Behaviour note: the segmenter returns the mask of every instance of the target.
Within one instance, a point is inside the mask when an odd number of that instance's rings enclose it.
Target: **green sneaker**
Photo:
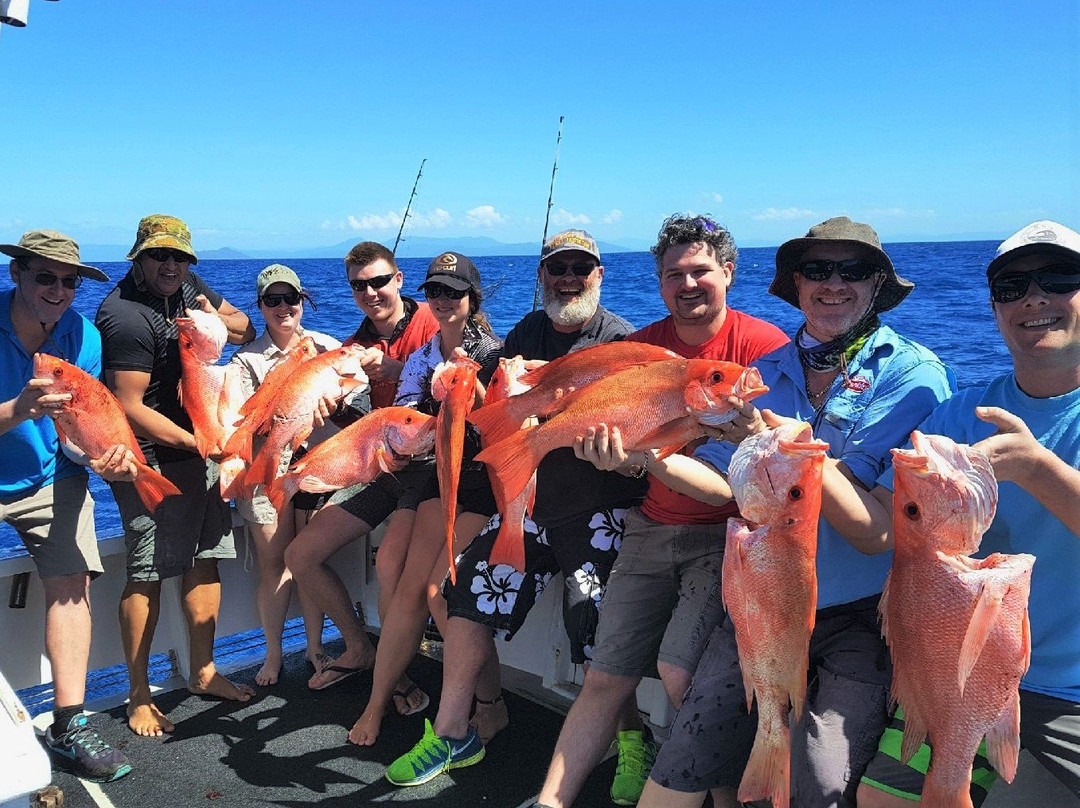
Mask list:
[[[610,797],[615,804],[627,806],[636,804],[639,800],[656,756],[656,745],[649,731],[628,730],[619,732],[616,741],[618,748],[618,762],[615,776],[610,789]]]
[[[484,757],[486,751],[475,728],[470,725],[468,733],[464,739],[445,738],[436,734],[430,721],[425,718],[425,731],[423,737],[410,751],[393,762],[386,772],[387,781],[398,786],[416,786],[427,782],[452,769],[470,766],[480,762]]]

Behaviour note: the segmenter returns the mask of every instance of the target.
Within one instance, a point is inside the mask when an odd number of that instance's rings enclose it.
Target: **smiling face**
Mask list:
[[[37,256],[30,256],[11,261],[10,276],[15,285],[15,293],[12,303],[12,318],[38,322],[48,326],[55,324],[67,310],[74,300],[75,290],[66,288],[60,280],[78,278],[77,268]],[[41,273],[51,274],[57,279],[51,285],[43,286],[38,284],[35,279]]]
[[[456,300],[452,299],[445,294],[443,285],[433,281],[429,284],[425,284],[425,293],[430,311],[443,329],[448,326],[462,328],[469,317],[471,301],[468,294]],[[428,288],[440,294],[433,298],[428,295]]]
[[[386,284],[377,289],[366,283],[363,290],[352,289],[353,298],[356,304],[372,322],[381,335],[389,336],[400,318],[404,315],[404,305],[401,299],[400,291],[403,283],[403,274],[385,259],[378,259],[363,266],[352,264],[347,265],[347,275],[350,282],[359,280],[364,281],[392,276]]]
[[[862,281],[844,281],[838,272],[834,270],[827,279],[820,281],[807,280],[796,270],[794,278],[800,308],[806,320],[806,331],[820,342],[827,342],[846,333],[857,324],[869,309],[882,278],[881,272]],[[800,258],[799,264],[814,260],[841,261],[854,258],[871,258],[862,254],[855,248],[842,244],[814,244]]]
[[[569,332],[579,330],[593,317],[599,304],[600,292],[604,269],[591,254],[577,250],[564,250],[547,258],[541,265],[539,271],[543,285],[543,302],[545,311],[552,321],[556,330]],[[574,274],[573,267],[580,269],[591,267],[591,272],[585,276]],[[549,266],[557,271],[566,270],[563,275],[553,275],[548,270]]]
[[[141,269],[146,288],[151,294],[163,298],[167,298],[179,290],[188,273],[190,265],[188,260],[176,261],[177,256],[183,255],[178,251],[171,249],[165,261],[158,261],[151,257],[148,250],[144,250],[138,254],[134,260]]]
[[[273,307],[268,306],[264,299],[260,297],[259,304],[260,310],[266,322],[266,326],[275,342],[285,341],[296,332],[299,327],[303,312],[303,303],[302,299],[294,305],[290,305],[283,300]],[[278,295],[295,294],[297,290],[287,283],[283,282],[275,282],[265,289],[264,295]]]
[[[1061,294],[1047,293],[1031,280],[1025,296],[1015,301],[1004,303],[992,303],[996,324],[1012,356],[1019,373],[1026,366],[1080,368],[1080,290]],[[1005,265],[994,277],[1007,273],[1027,273],[1062,263],[1061,255],[1031,254]]]
[[[726,293],[732,282],[735,265],[731,261],[720,262],[711,246],[701,243],[674,244],[664,253],[660,269],[660,294],[677,327],[683,329],[701,329],[701,337],[707,338],[718,331],[724,322],[726,311]],[[695,343],[702,340],[696,340],[686,340]]]

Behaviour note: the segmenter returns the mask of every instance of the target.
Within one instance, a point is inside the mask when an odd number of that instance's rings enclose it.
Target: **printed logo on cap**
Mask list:
[[[438,269],[452,272],[456,270],[458,261],[457,256],[451,253],[445,253],[436,259],[436,263],[440,265]]]

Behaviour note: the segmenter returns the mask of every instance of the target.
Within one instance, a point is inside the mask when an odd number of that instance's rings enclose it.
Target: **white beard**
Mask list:
[[[591,284],[586,286],[580,294],[571,301],[563,302],[552,289],[545,287],[543,298],[545,313],[556,323],[563,326],[572,326],[584,324],[594,315],[599,304],[600,296],[600,289],[599,284]]]

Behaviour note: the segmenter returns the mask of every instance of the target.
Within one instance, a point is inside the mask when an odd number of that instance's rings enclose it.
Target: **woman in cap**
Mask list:
[[[901,336],[880,321],[879,314],[898,305],[915,286],[898,275],[873,228],[839,216],[812,227],[806,237],[788,241],[779,248],[770,292],[798,308],[806,318],[792,342],[755,362],[770,391],[754,401],[741,409],[749,426],[724,425],[712,433],[724,441],[711,441],[695,451],[717,496],[732,497],[723,475],[739,440],[786,416],[812,423],[814,436],[830,444],[825,474],[841,474],[868,491],[891,460],[891,449],[904,443],[912,429],[956,388],[953,375],[931,351]],[[822,516],[818,529],[818,602],[807,667],[811,681],[804,713],[791,736],[791,804],[810,807],[855,806],[855,790],[886,723],[891,675],[887,649],[879,631],[876,608],[892,558],[880,548],[852,546]],[[661,749],[639,804],[643,806],[699,806],[709,790],[716,806],[737,806],[736,794],[753,744],[758,712],[748,713],[733,624],[727,616],[712,636],[672,728],[671,738]],[[683,493],[701,496],[709,486],[700,482]],[[830,503],[826,492],[821,513],[829,514]]]
[[[445,530],[438,481],[433,472],[421,497],[406,557],[397,561],[403,566],[383,621],[375,665],[372,692],[366,708],[349,733],[349,740],[360,745],[374,744],[387,705],[393,698],[400,713],[408,715],[425,708],[429,700],[426,694],[412,700],[415,684],[404,691],[395,688],[418,648],[429,612],[442,628],[446,618],[445,602],[439,593],[441,581],[446,577]],[[448,251],[430,263],[422,289],[433,315],[440,324],[440,332],[408,358],[400,380],[395,405],[416,405],[421,411],[436,414],[440,403],[431,395],[431,379],[436,366],[462,351],[482,366],[477,375],[476,405],[483,401],[485,387],[497,367],[503,344],[492,332],[480,308],[483,297],[479,272],[469,257]],[[480,449],[476,433],[469,431],[466,437],[458,497],[459,508],[455,525],[456,535],[472,539],[497,510],[483,465],[470,461]]]
[[[298,492],[285,507],[281,520],[260,487],[253,498],[237,498],[236,505],[255,541],[258,570],[257,604],[266,640],[266,659],[254,679],[261,686],[276,685],[282,664],[282,635],[293,589],[293,579],[284,562],[285,549],[329,495]],[[301,327],[305,300],[312,302],[292,268],[275,263],[262,270],[255,281],[258,305],[265,322],[265,329],[258,338],[239,349],[230,362],[242,368],[241,379],[245,397],[250,397],[263,381],[269,371],[306,337],[311,337],[319,354],[342,345],[336,338]],[[309,664],[318,672],[326,660],[321,644],[323,614],[306,600],[302,588],[298,592],[304,620]],[[310,447],[333,435],[339,428],[327,421],[312,433],[306,444]],[[301,448],[293,458],[285,451],[281,461],[282,471],[305,450]]]

